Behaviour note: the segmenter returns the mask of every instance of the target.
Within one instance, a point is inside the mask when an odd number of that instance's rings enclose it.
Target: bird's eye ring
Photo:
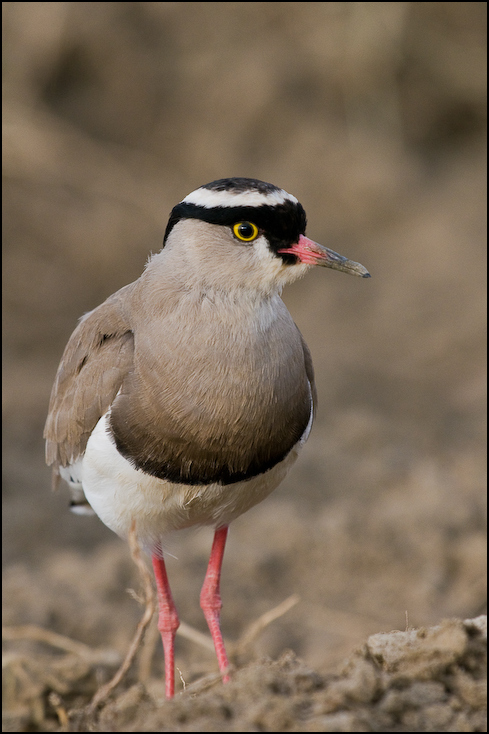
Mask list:
[[[250,242],[256,239],[259,233],[258,229],[256,225],[250,222],[245,221],[236,223],[233,227],[233,233],[237,239],[243,242]]]

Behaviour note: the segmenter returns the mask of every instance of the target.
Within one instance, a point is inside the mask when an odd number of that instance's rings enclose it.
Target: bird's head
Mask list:
[[[203,281],[212,286],[231,290],[242,287],[255,289],[261,292],[273,292],[302,276],[313,265],[328,267],[362,277],[371,277],[364,267],[305,237],[306,215],[303,207],[294,196],[271,184],[248,178],[225,178],[203,185],[188,195],[172,210],[165,233],[164,247],[173,251],[173,255],[182,258],[187,268],[200,275]]]

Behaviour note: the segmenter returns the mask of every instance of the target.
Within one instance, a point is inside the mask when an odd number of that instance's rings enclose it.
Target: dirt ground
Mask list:
[[[486,3],[4,3],[4,260],[3,523],[4,731],[486,731],[484,614],[486,601],[486,360],[486,82]],[[271,181],[297,196],[308,212],[308,236],[367,266],[373,277],[368,282],[322,269],[286,289],[283,297],[312,350],[320,405],[311,437],[286,481],[270,498],[231,525],[222,578],[223,630],[235,671],[229,684],[220,683],[198,601],[211,541],[210,529],[184,533],[169,539],[168,571],[185,633],[177,637],[178,694],[173,702],[163,701],[163,656],[154,619],[129,673],[111,695],[89,715],[86,706],[121,664],[142,613],[140,579],[127,547],[96,519],[72,516],[65,491],[50,493],[50,472],[44,464],[42,430],[57,363],[79,316],[140,274],[149,252],[159,250],[170,208],[203,182],[236,174]]]

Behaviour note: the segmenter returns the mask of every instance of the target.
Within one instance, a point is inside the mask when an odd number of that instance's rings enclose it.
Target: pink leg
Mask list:
[[[156,583],[159,608],[159,612],[158,627],[161,634],[164,652],[165,666],[165,692],[166,698],[171,699],[174,695],[174,641],[176,632],[179,626],[179,620],[177,611],[172,597],[167,575],[166,568],[163,559],[153,554],[152,560]]]
[[[200,604],[209,627],[216,651],[219,667],[225,683],[229,681],[228,669],[229,665],[220,628],[220,612],[222,605],[220,594],[220,576],[228,528],[228,526],[217,529],[215,533],[206,575],[200,596]]]

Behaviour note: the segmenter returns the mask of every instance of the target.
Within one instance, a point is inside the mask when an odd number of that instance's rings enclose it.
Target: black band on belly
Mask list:
[[[133,443],[129,444],[125,442],[124,437],[111,425],[111,434],[119,453],[131,463],[135,468],[160,479],[175,483],[193,485],[207,485],[214,484],[227,485],[253,478],[269,470],[282,461],[304,434],[308,421],[295,425],[295,430],[289,433],[287,442],[283,440],[274,446],[274,451],[269,444],[268,449],[264,447],[250,460],[245,457],[233,456],[227,463],[222,456],[192,450],[182,442],[173,452],[161,450],[161,445],[158,446],[157,456],[151,456],[151,449],[139,452]]]
[[[116,448],[135,468],[160,479],[175,483],[191,485],[207,485],[214,484],[227,485],[242,481],[248,480],[271,469],[285,458],[297,441],[279,454],[275,454],[267,459],[250,463],[245,469],[234,469],[224,464],[213,464],[209,462],[199,462],[154,460],[149,457],[144,458],[135,456],[115,438]]]

